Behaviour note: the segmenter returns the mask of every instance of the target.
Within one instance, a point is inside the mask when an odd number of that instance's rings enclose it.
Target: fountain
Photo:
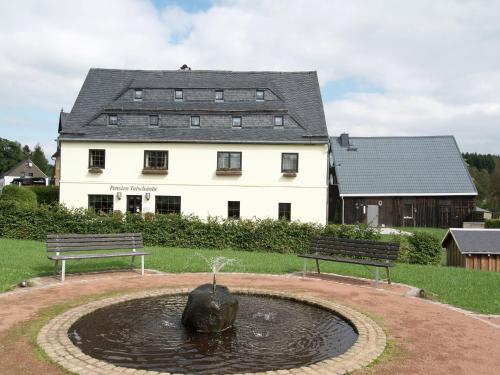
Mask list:
[[[234,323],[238,309],[238,301],[236,297],[232,295],[227,287],[217,285],[216,280],[217,273],[225,266],[236,262],[236,260],[220,256],[216,257],[208,258],[198,253],[197,255],[204,259],[211,268],[213,275],[213,280],[212,284],[205,284],[198,287],[189,294],[187,303],[183,312],[181,321],[184,326],[197,332],[212,333],[223,331],[231,327]]]

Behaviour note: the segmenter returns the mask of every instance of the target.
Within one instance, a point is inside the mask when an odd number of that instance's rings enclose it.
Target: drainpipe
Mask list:
[[[342,224],[344,224],[344,198],[345,197],[341,196],[342,202]]]

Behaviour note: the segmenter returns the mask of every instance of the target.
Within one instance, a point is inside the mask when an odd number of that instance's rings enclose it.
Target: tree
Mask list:
[[[31,154],[31,159],[35,165],[37,165],[45,174],[49,175],[50,171],[49,168],[49,164],[41,147],[40,144],[37,144],[34,149],[34,150]]]
[[[17,142],[7,140],[7,139],[0,138],[0,174],[4,173],[10,169],[16,164],[21,161],[25,158],[21,148],[21,144]]]
[[[25,145],[22,150],[24,154],[27,157],[25,158],[30,158],[31,156],[31,151],[29,146],[27,145]]]

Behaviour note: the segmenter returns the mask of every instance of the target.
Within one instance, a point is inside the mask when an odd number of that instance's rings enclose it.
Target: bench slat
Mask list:
[[[54,248],[70,248],[75,247],[88,246],[93,247],[91,246],[113,245],[117,246],[128,245],[142,245],[143,241],[133,240],[117,240],[115,241],[83,241],[75,242],[53,243],[47,243],[47,248],[53,249]]]
[[[393,267],[394,265],[393,263],[379,262],[370,260],[362,259],[348,258],[332,257],[316,255],[311,255],[305,254],[303,255],[299,255],[299,257],[311,259],[317,259],[321,260],[341,262],[345,263],[358,264],[375,266],[382,267]]]
[[[378,250],[364,249],[340,248],[330,248],[311,246],[310,251],[313,252],[323,253],[330,254],[338,254],[355,256],[360,257],[369,257],[387,259],[397,259],[399,253],[395,252],[383,252]]]
[[[55,260],[66,260],[87,259],[110,258],[114,257],[137,256],[145,256],[150,255],[150,253],[142,252],[129,252],[125,253],[120,253],[98,254],[89,254],[69,255],[49,256],[48,259]]]
[[[367,243],[363,242],[361,243],[350,241],[338,239],[327,239],[321,238],[319,239],[315,239],[310,243],[315,244],[335,245],[340,246],[349,246],[359,248],[373,248],[389,250],[395,250],[399,249],[399,245],[397,243],[396,245],[392,244],[377,242],[371,243]]]
[[[95,238],[91,237],[83,238],[65,238],[53,239],[49,239],[45,242],[50,243],[62,243],[83,242],[93,241],[96,242],[104,242],[109,241],[109,242],[126,240],[129,241],[142,241],[142,237],[136,236],[138,237],[128,236],[124,236],[120,237],[99,237]]]
[[[62,247],[59,249],[53,248],[55,249],[47,249],[47,252],[72,252],[85,251],[108,250],[118,250],[140,248],[145,247],[141,244],[131,245],[118,245],[120,246],[112,245],[87,246],[83,245],[79,247],[70,247],[66,248]]]
[[[142,237],[142,233],[110,233],[108,234],[51,234],[47,235],[47,240],[60,238],[58,239],[69,238],[90,238],[111,237],[109,238],[118,237]]]
[[[399,243],[384,242],[369,240],[348,239],[344,238],[337,238],[329,236],[318,236],[313,239],[313,241],[317,241],[340,242],[356,244],[377,245],[381,245],[388,246],[399,247]]]

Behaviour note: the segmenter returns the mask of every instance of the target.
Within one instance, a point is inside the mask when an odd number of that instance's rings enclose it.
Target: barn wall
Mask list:
[[[482,270],[485,271],[500,272],[500,255],[490,255],[490,256],[482,254],[468,256],[470,255],[465,256],[465,267],[468,269]]]
[[[346,224],[367,223],[366,211],[363,207],[369,205],[379,205],[379,225],[383,225],[391,227],[441,227],[445,228],[454,227],[462,227],[463,222],[467,220],[472,213],[474,206],[474,197],[376,197],[344,198],[344,220]],[[404,218],[403,212],[405,203],[411,203],[413,206],[413,218]],[[338,203],[334,206],[341,211],[341,198],[337,197]],[[334,215],[334,217],[339,217],[341,222],[341,215]]]
[[[465,267],[466,263],[466,256],[461,254],[456,244],[453,240],[449,240],[448,243],[446,247],[447,251],[447,266],[461,267]]]

